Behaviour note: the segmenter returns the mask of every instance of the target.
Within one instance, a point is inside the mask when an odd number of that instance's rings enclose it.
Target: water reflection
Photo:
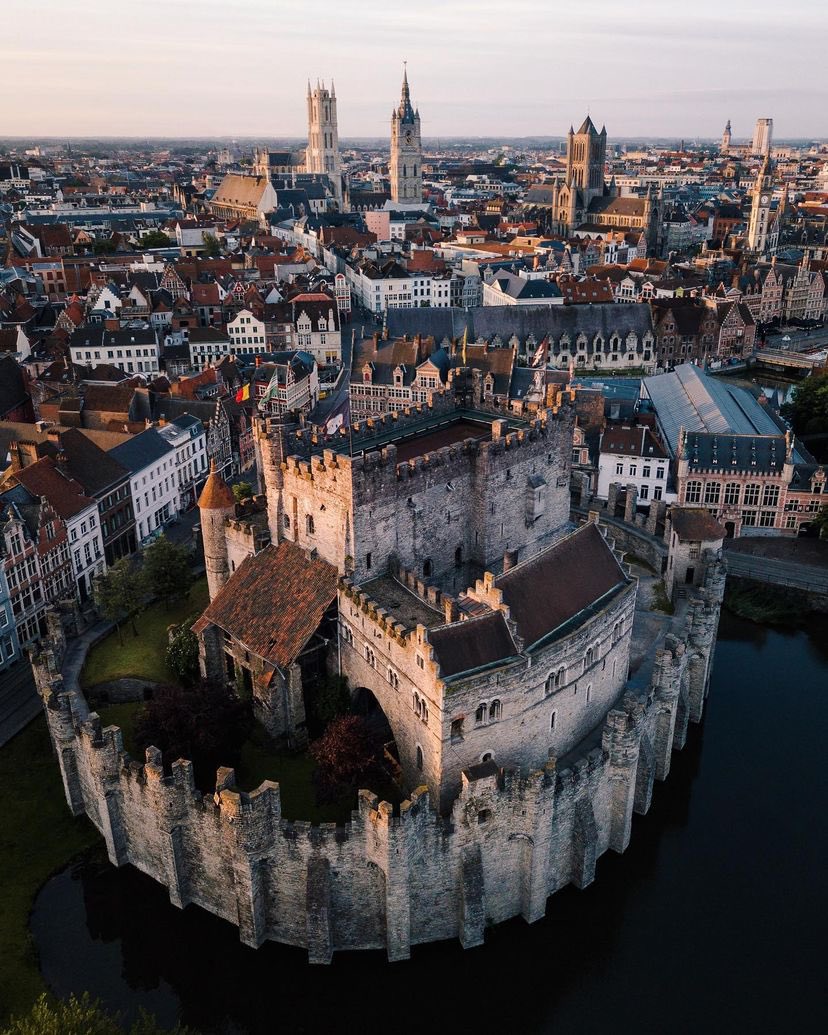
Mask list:
[[[170,907],[165,890],[131,869],[117,871],[95,855],[50,880],[37,900],[32,925],[46,980],[60,994],[86,989],[133,1017],[142,1004],[168,1025],[179,1019],[206,1033],[297,1031],[479,1031],[575,1033],[611,1030],[616,1032],[822,1030],[826,1022],[817,920],[827,904],[822,870],[827,828],[814,790],[822,784],[823,733],[828,717],[828,619],[793,632],[764,629],[725,615],[714,670],[714,683],[704,727],[692,727],[685,751],[675,755],[669,784],[657,787],[651,814],[635,819],[631,846],[623,856],[606,855],[599,861],[596,883],[584,891],[568,889],[550,899],[546,920],[530,927],[518,920],[489,931],[485,948],[464,952],[455,942],[417,948],[410,962],[388,966],[381,953],[339,954],[330,968],[310,968],[302,951],[269,944],[257,952],[240,945],[235,928],[193,907],[181,912]]]

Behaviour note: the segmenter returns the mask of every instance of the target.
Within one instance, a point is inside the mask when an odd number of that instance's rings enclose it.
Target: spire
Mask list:
[[[401,118],[409,121],[414,119],[414,112],[411,103],[409,85],[407,77],[407,62],[404,62],[404,73],[402,85],[400,105],[398,110]]]

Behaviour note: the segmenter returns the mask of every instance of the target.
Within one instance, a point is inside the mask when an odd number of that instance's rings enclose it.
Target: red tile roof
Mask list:
[[[243,562],[192,628],[197,635],[210,625],[217,625],[255,655],[282,669],[292,664],[317,628],[336,595],[338,578],[336,568],[288,541],[276,546],[272,544]]]

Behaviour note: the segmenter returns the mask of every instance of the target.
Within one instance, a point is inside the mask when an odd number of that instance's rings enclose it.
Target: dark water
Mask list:
[[[828,619],[821,619],[797,632],[770,630],[724,615],[722,621],[711,694],[703,727],[691,727],[687,748],[673,756],[673,771],[667,783],[659,786],[647,817],[635,817],[631,847],[622,857],[609,853],[598,862],[596,882],[584,892],[569,888],[550,899],[546,919],[532,927],[518,920],[488,932],[486,946],[466,953],[454,943],[415,948],[411,962],[388,965],[379,953],[338,954],[331,967],[309,967],[302,952],[269,944],[256,952],[240,945],[233,927],[194,908],[181,912],[170,906],[164,889],[129,869],[118,871],[99,859],[88,859],[50,880],[37,900],[32,925],[47,983],[60,995],[86,990],[131,1017],[143,1005],[167,1025],[179,1020],[205,1032],[552,1032],[556,1033],[631,1032],[812,1032],[828,1030],[825,990],[825,735],[828,728]]]

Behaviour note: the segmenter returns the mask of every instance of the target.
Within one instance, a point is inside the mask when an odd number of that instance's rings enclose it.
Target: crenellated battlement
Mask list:
[[[707,695],[725,572],[719,558],[708,556],[704,583],[657,649],[647,687],[629,686],[577,748],[528,772],[489,758],[462,771],[459,789],[447,815],[439,815],[427,786],[418,786],[398,808],[363,789],[346,825],[318,824],[283,817],[279,784],[268,779],[250,793],[239,789],[233,769],[219,768],[213,793],[203,794],[194,786],[192,762],[179,759],[166,766],[160,751],[150,746],[141,762],[126,753],[118,726],[104,726],[69,675],[61,623],[50,621],[51,636],[31,660],[70,807],[76,815],[87,814],[102,835],[114,865],[132,864],[166,886],[174,905],[197,904],[237,925],[243,942],[256,947],[268,939],[306,947],[312,962],[328,962],[335,950],[384,947],[390,959],[407,959],[414,944],[455,937],[466,947],[483,942],[486,926],[521,914],[529,923],[543,916],[548,896],[568,884],[584,888],[594,879],[597,858],[609,849],[622,853],[630,840],[632,815],[648,811],[655,783],[668,777],[672,753],[684,745],[688,723],[700,721]],[[424,655],[424,679],[433,678],[436,665],[428,644],[428,630],[418,621],[412,629],[350,578],[341,579],[340,596],[397,643]],[[390,568],[400,587],[417,598],[415,609],[426,605],[449,620],[455,601],[395,561]],[[487,573],[478,585],[494,600],[493,576]],[[326,471],[337,467],[344,459],[321,456]],[[521,449],[520,438],[502,449]]]

